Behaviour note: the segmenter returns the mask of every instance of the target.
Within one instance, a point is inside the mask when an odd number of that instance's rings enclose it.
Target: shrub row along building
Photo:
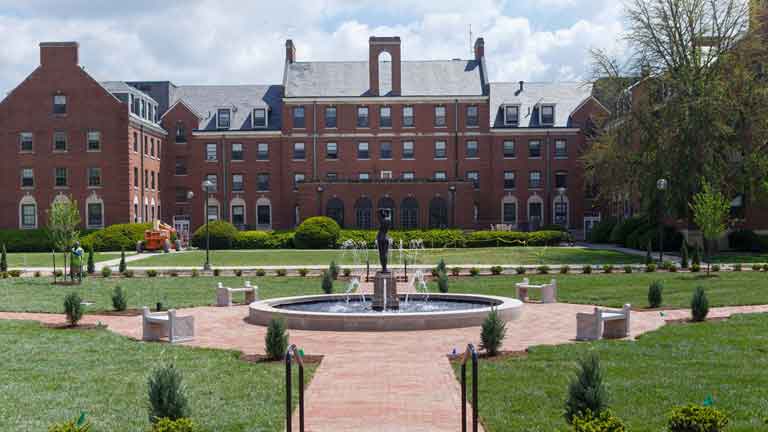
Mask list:
[[[403,61],[399,37],[370,37],[368,61],[298,62],[294,42],[287,40],[282,85],[176,85],[170,82],[98,82],[79,67],[77,42],[40,43],[40,65],[0,103],[0,141],[5,153],[0,164],[5,193],[0,196],[0,228],[35,228],[45,225],[46,211],[55,200],[77,199],[87,229],[119,223],[164,219],[184,232],[201,225],[206,218],[229,220],[238,227],[252,229],[287,229],[314,215],[328,215],[347,228],[374,228],[376,209],[391,209],[395,228],[453,227],[486,229],[496,223],[523,230],[559,223],[579,233],[601,218],[586,193],[579,158],[598,119],[608,112],[592,95],[592,86],[576,83],[489,82],[482,37],[474,43],[474,58],[467,60]],[[208,195],[200,189],[206,179],[215,185]]]

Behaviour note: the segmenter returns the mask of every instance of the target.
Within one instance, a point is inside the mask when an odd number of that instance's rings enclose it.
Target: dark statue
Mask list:
[[[388,211],[384,209],[379,209],[379,215],[380,227],[377,236],[377,243],[381,268],[384,273],[388,272],[387,267],[389,247],[389,240],[387,235],[391,222],[391,217]]]

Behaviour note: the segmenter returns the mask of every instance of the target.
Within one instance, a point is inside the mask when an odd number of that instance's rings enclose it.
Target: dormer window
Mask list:
[[[66,114],[67,110],[67,99],[65,95],[54,95],[53,100],[53,114]]]
[[[217,115],[217,129],[230,129],[230,109],[219,109]]]
[[[541,125],[553,125],[555,121],[555,105],[542,105],[540,112],[541,114]]]
[[[504,108],[504,124],[508,126],[518,126],[519,122],[519,105],[506,105]]]
[[[267,113],[265,108],[255,108],[253,112],[253,128],[267,128]]]

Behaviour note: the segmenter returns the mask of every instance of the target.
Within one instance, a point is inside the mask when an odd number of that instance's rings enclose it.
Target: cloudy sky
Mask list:
[[[316,0],[254,0],[238,2],[219,0],[141,0],[122,1],[86,0],[0,0],[0,33],[6,36],[0,48],[0,95],[5,95],[39,64],[38,45],[40,41],[80,41],[80,62],[97,80],[170,80],[179,84],[264,84],[281,82],[285,39],[290,38],[296,43],[298,60],[367,60],[367,37],[397,35],[402,38],[404,59],[446,59],[470,56],[469,26],[475,36],[485,37],[490,78],[495,81],[577,80],[589,74],[589,48],[604,48],[620,56],[625,48],[619,36],[622,30],[622,5],[616,0]]]

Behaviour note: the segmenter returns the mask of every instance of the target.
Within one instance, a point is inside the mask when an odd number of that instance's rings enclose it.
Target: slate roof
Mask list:
[[[152,101],[156,102],[153,97],[131,85],[123,81],[104,81],[99,84],[109,92],[113,94],[118,93],[131,93],[140,95]]]
[[[344,61],[346,62],[296,62],[288,65],[285,78],[285,97],[357,97],[366,96],[369,90],[369,69],[368,62]],[[434,60],[430,61],[401,61],[401,96],[480,96],[484,94],[480,62],[473,60]],[[389,88],[391,84],[391,69],[386,62],[380,70],[382,80]]]
[[[538,107],[543,104],[555,104],[555,122],[554,127],[570,127],[571,121],[570,116],[579,105],[592,95],[592,85],[574,82],[548,83],[524,82],[523,91],[519,92],[520,86],[519,82],[491,82],[490,87],[490,127],[495,128],[511,128],[511,126],[505,126],[502,106],[506,104],[515,104],[520,105],[519,114],[520,118],[518,128],[532,128],[541,127],[538,121]]]
[[[280,130],[281,126],[282,104],[282,86],[276,85],[193,85],[189,86],[178,86],[174,89],[170,105],[172,106],[180,99],[202,117],[199,130],[218,130],[216,118],[219,108],[229,108],[231,112],[230,130],[252,130],[252,114],[254,108],[268,108],[267,130]]]

